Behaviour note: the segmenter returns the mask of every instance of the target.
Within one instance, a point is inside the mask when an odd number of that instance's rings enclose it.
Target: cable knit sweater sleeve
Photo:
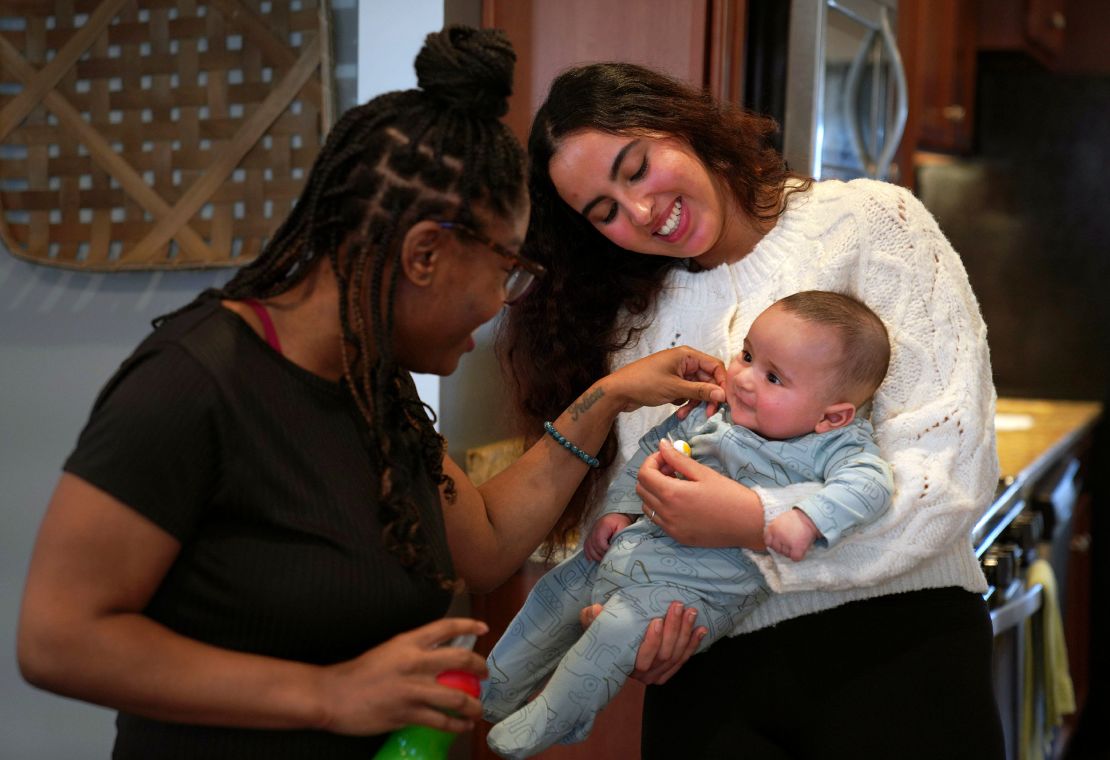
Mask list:
[[[774,554],[750,553],[776,593],[743,628],[749,630],[859,598],[916,589],[956,585],[979,592],[987,587],[970,544],[970,528],[992,499],[999,475],[994,435],[994,395],[984,323],[961,261],[923,205],[903,188],[869,180],[825,181],[791,197],[785,214],[753,251],[738,262],[703,273],[674,272],[640,341],[613,358],[615,367],[679,340],[726,359],[737,352],[755,316],[777,299],[805,289],[837,290],[860,297],[886,322],[893,346],[890,370],[873,403],[872,420],[882,455],[893,467],[896,491],[890,510],[882,518],[827,550],[813,550],[799,563]],[[758,489],[768,521],[821,486],[805,484],[781,489]],[[618,427],[623,451],[668,410],[657,409],[621,416]]]

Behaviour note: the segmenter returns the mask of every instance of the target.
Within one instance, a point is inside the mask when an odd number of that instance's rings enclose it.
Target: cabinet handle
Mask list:
[[[944,119],[953,122],[963,122],[967,116],[965,107],[958,105],[950,105],[943,108],[941,112]]]
[[[1054,11],[1050,16],[1049,23],[1053,29],[1062,31],[1066,29],[1067,23],[1065,14],[1060,11]]]

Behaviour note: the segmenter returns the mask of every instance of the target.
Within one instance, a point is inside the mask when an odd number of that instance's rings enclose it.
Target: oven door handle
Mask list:
[[[1043,601],[1043,585],[1036,584],[1002,606],[990,612],[993,630],[995,636],[1011,629],[1028,619],[1041,609]]]

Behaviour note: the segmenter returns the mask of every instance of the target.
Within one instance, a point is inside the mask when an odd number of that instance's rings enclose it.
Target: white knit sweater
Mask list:
[[[880,449],[893,466],[897,494],[886,516],[829,550],[814,549],[799,563],[773,553],[749,552],[776,592],[734,631],[739,634],[855,600],[900,592],[953,585],[981,593],[987,586],[971,546],[970,529],[992,500],[999,477],[994,428],[995,397],[983,320],[960,259],[921,203],[901,187],[869,180],[816,182],[809,192],[791,194],[785,214],[747,257],[700,274],[675,269],[636,343],[614,357],[614,369],[644,355],[679,344],[691,345],[727,361],[738,352],[754,318],[775,300],[803,289],[846,291],[866,302],[885,321],[893,344],[889,374],[874,398],[872,417]],[[673,407],[656,407],[621,416],[617,423],[623,456],[631,456],[641,435],[673,411]],[[804,484],[783,489],[758,489],[768,521],[818,485]]]

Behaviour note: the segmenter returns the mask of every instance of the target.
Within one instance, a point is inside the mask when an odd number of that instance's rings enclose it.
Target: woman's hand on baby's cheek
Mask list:
[[[726,399],[722,386],[725,380],[725,367],[719,359],[686,346],[679,346],[649,355],[627,365],[607,376],[610,387],[625,398],[623,410],[629,412],[644,406],[656,406],[667,403],[682,404],[689,400],[699,403],[703,401],[719,403]]]

